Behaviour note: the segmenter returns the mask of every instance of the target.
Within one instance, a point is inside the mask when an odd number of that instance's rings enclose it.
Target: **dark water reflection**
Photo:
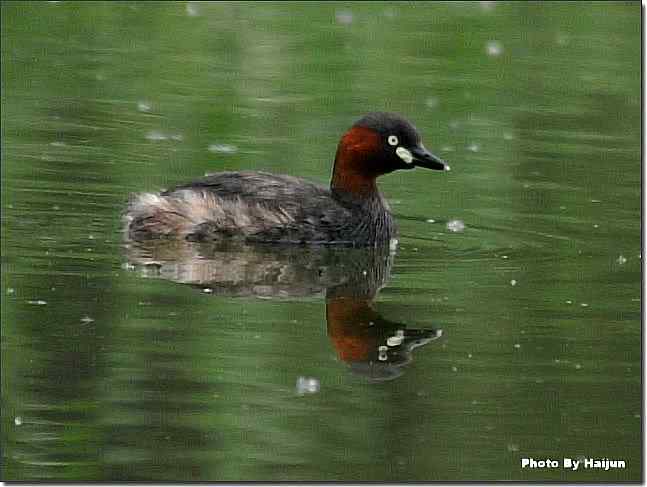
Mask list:
[[[200,244],[183,241],[150,241],[128,243],[128,259],[130,264],[144,276],[164,279],[197,287],[201,292],[218,296],[256,297],[266,299],[281,299],[321,295],[325,297],[328,335],[340,359],[348,364],[351,371],[372,381],[393,380],[402,374],[402,368],[411,362],[413,350],[441,337],[442,330],[428,329],[408,329],[406,325],[383,318],[372,306],[379,290],[387,284],[395,252],[387,247],[359,249],[320,247],[301,247],[258,245],[254,246],[234,243]]]

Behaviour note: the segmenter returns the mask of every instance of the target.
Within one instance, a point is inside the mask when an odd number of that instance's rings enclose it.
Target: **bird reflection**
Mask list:
[[[129,268],[139,271],[143,277],[159,278],[200,288],[204,292],[231,297],[289,298],[322,295],[326,302],[327,332],[340,360],[347,364],[352,372],[375,382],[395,379],[403,374],[403,368],[412,361],[412,351],[440,337],[442,329],[409,329],[405,324],[385,319],[371,307],[377,293],[387,283],[395,254],[387,247],[361,248],[308,247],[253,245],[232,242],[204,243],[159,240],[143,242],[131,242],[126,247]]]

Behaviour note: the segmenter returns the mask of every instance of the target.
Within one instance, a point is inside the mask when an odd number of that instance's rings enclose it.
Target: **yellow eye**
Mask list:
[[[388,137],[388,141],[389,145],[394,146],[396,146],[398,143],[399,142],[397,136],[393,135],[391,135]]]

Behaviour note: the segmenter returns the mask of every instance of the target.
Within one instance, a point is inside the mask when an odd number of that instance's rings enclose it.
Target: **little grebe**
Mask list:
[[[362,117],[341,138],[335,158],[330,189],[296,177],[259,172],[227,172],[217,173],[157,194],[149,193],[135,195],[131,200],[126,215],[128,237],[134,240],[166,237],[193,240],[216,240],[224,238],[238,238],[246,241],[307,244],[337,244],[361,246],[389,243],[396,235],[396,226],[387,204],[376,185],[376,177],[401,169],[411,169],[418,166],[438,170],[449,170],[449,166],[425,148],[415,127],[397,114],[375,112]]]

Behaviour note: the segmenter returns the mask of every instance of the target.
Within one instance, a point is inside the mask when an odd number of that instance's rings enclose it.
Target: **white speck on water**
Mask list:
[[[43,306],[41,305],[45,305],[48,303],[44,300],[29,300],[28,303],[29,304]]]
[[[427,221],[426,219],[427,223],[435,223],[435,220],[433,219],[427,219]]]
[[[565,301],[567,305],[568,303],[569,305],[573,303],[572,300],[567,300]]]
[[[312,394],[320,392],[320,382],[317,378],[309,377],[299,376],[296,382],[296,391],[298,395]]]
[[[470,353],[469,352],[467,356],[469,357],[467,358],[471,358],[474,356]]]
[[[515,279],[511,279],[513,280],[510,280],[510,285],[512,286],[516,286],[517,282]]]
[[[507,450],[510,452],[518,452],[519,450],[519,445],[514,443],[509,443],[507,446]]]
[[[591,199],[590,202],[593,203],[601,203],[601,200],[595,199]]]
[[[485,49],[488,56],[495,57],[501,55],[503,51],[503,46],[500,41],[492,40],[487,42],[486,47]]]
[[[465,225],[463,221],[459,220],[455,219],[457,220],[452,220],[447,223],[447,229],[452,232],[458,233],[459,232],[463,232],[465,229]]]
[[[616,261],[619,265],[623,265],[627,262],[627,258],[626,258],[622,255],[620,255],[616,260]]]
[[[575,364],[575,369],[579,369],[578,370],[582,368],[582,365],[578,363],[579,364]]]
[[[335,13],[335,19],[338,24],[347,25],[348,25],[352,24],[353,20],[353,14],[351,11],[345,10],[340,10]]]
[[[207,294],[211,294],[213,293],[213,289],[211,288],[205,287],[207,288],[203,288],[203,293]]]
[[[514,346],[515,349],[520,349],[521,347],[522,346],[518,343],[515,343]]]
[[[211,152],[225,154],[231,154],[235,153],[239,150],[236,146],[227,144],[212,144],[208,146],[208,150]]]
[[[598,224],[594,224],[593,227],[595,228],[599,228],[599,225]]]
[[[14,423],[17,427],[18,426],[22,425],[23,422],[22,417],[18,416],[17,415],[14,419]]]
[[[368,274],[366,270],[363,270],[362,273],[363,276],[366,276]]]
[[[68,145],[61,141],[55,141],[50,143],[50,146],[57,147],[66,147],[66,145]]]
[[[91,323],[95,321],[94,319],[86,315],[80,319],[81,323],[86,324],[87,324]]]
[[[11,287],[10,287],[6,289],[6,294],[9,295],[13,295],[15,293],[15,289]]]
[[[429,108],[435,108],[438,104],[438,99],[435,97],[429,97],[425,102],[426,106]]]
[[[507,132],[503,134],[503,136],[504,140],[508,140],[508,141],[513,139],[514,138],[512,134]]]
[[[192,17],[199,16],[200,12],[198,4],[195,2],[187,2],[186,7],[186,11],[187,15]]]
[[[146,139],[152,141],[160,141],[167,140],[168,136],[165,134],[159,131],[155,130],[148,132],[146,136]]]
[[[501,258],[503,259],[507,259],[510,257],[507,255],[502,255]]]
[[[458,370],[459,369],[455,366],[452,366],[451,370],[454,372],[457,372]]]
[[[587,307],[590,305],[586,303],[581,303],[581,307]]]
[[[566,208],[566,206],[560,206],[559,209],[561,210],[565,210]]]
[[[525,183],[524,185],[523,183],[523,188],[527,189],[531,186],[527,183]]]
[[[137,104],[137,109],[141,112],[150,112],[152,108],[152,106],[150,102],[146,101],[139,101]]]
[[[480,145],[475,143],[473,143],[468,146],[468,150],[475,153],[479,151],[480,149]]]
[[[454,152],[455,150],[455,148],[451,146],[443,146],[441,149],[442,152]]]

